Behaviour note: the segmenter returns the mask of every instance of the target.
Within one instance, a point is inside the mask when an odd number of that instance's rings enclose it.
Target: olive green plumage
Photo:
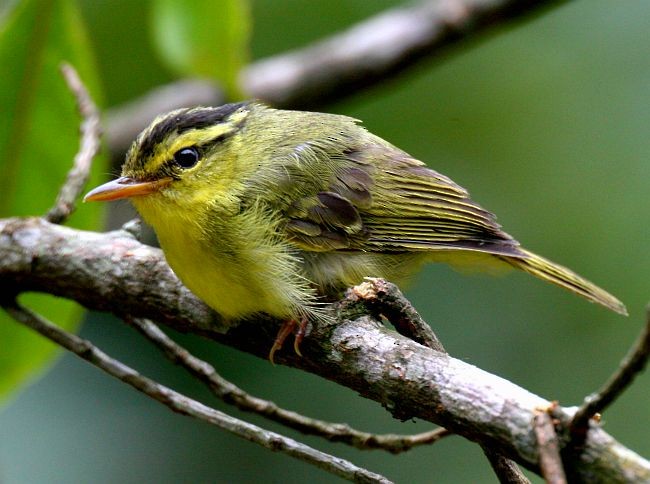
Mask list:
[[[355,119],[331,114],[277,110],[252,102],[212,108],[181,109],[159,117],[134,142],[123,168],[123,183],[147,187],[136,194],[104,196],[90,192],[89,199],[111,199],[129,196],[146,221],[154,227],[170,266],[190,289],[224,316],[234,318],[264,312],[287,320],[322,316],[321,294],[334,294],[368,276],[381,277],[400,283],[426,261],[442,261],[456,265],[514,267],[563,287],[619,313],[626,313],[623,305],[611,295],[567,269],[521,248],[518,242],[501,230],[494,216],[470,199],[467,190],[360,126]]]

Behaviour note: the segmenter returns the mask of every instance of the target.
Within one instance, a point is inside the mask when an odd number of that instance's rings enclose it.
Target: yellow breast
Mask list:
[[[259,216],[253,210],[207,223],[201,220],[196,212],[190,219],[187,211],[165,210],[164,217],[160,215],[160,208],[157,204],[145,203],[137,207],[139,211],[156,232],[162,249],[170,266],[183,283],[196,295],[224,317],[234,319],[245,317],[260,312],[284,319],[298,318],[313,301],[313,291],[300,275],[300,264],[289,248],[272,234],[273,222],[260,223]]]

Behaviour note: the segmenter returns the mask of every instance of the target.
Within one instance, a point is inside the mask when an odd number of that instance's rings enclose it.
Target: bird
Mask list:
[[[146,222],[153,227],[170,268],[191,291],[224,318],[234,320],[263,313],[285,321],[269,351],[270,361],[290,333],[297,330],[294,347],[297,354],[308,323],[329,317],[326,302],[367,277],[383,278],[400,284],[429,262],[442,262],[467,269],[514,268],[561,287],[623,315],[628,313],[619,299],[570,270],[524,248],[497,223],[496,217],[471,199],[468,191],[441,173],[364,128],[358,120],[343,115],[275,109],[255,100],[212,107],[181,108],[159,116],[138,135],[127,153],[120,177],[88,192],[84,201],[130,200]]]

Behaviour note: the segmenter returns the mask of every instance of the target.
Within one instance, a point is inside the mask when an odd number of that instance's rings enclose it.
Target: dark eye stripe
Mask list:
[[[207,152],[208,151],[213,147],[223,141],[228,135],[229,134],[222,134],[208,141],[203,142],[199,146],[203,152]]]

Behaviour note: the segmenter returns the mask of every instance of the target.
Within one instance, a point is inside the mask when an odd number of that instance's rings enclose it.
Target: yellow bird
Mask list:
[[[220,106],[180,109],[160,116],[136,138],[128,153],[119,178],[89,191],[84,200],[130,199],[146,222],[154,228],[168,263],[186,286],[225,318],[241,318],[263,312],[286,321],[270,351],[270,359],[297,322],[301,329],[296,338],[296,351],[308,320],[327,317],[323,301],[370,276],[401,282],[427,261],[479,267],[510,266],[555,284],[624,315],[627,309],[618,299],[568,269],[522,248],[515,239],[501,229],[494,215],[471,200],[467,191],[445,176],[360,126],[357,120],[339,115],[273,109],[255,101]]]

